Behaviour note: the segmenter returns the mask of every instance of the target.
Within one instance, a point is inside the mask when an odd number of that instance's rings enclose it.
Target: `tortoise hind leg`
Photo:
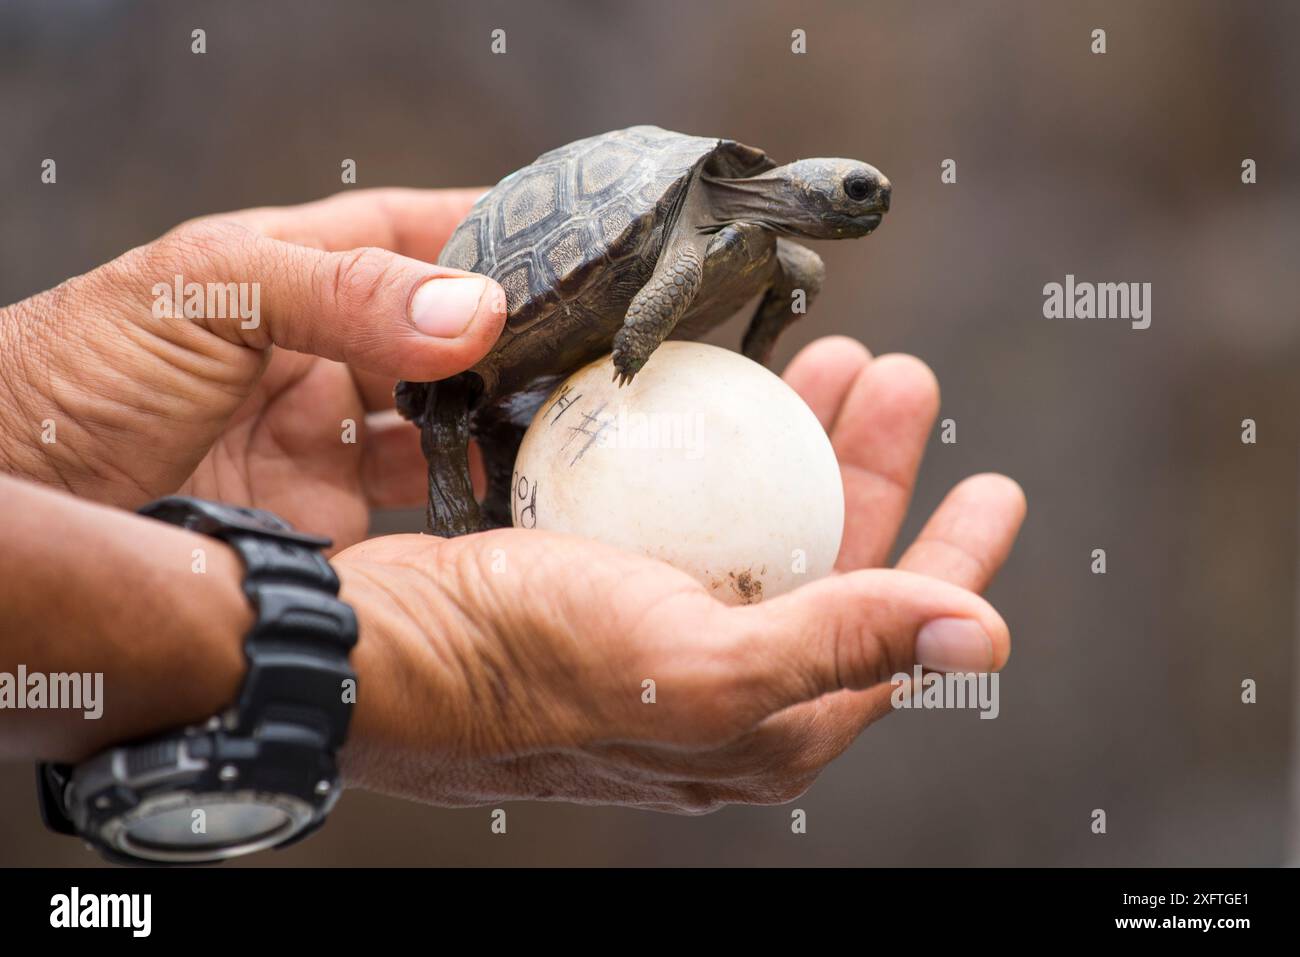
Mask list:
[[[482,456],[487,486],[487,494],[482,504],[483,524],[486,529],[512,526],[511,493],[513,485],[513,470],[518,451],[527,428],[501,418],[488,425],[480,422],[477,437]]]
[[[481,387],[477,375],[463,373],[427,386],[427,404],[419,420],[421,427],[421,445],[429,467],[429,484],[427,517],[429,532],[449,538],[481,531],[482,520],[470,477],[468,454],[470,409]]]
[[[802,291],[804,308],[809,307],[820,290],[825,273],[821,258],[811,250],[797,243],[779,237],[776,243],[777,269],[773,282],[760,304],[743,338],[742,351],[744,355],[764,365],[768,364],[777,339],[802,313],[795,311],[795,293]]]
[[[512,494],[515,479],[514,470],[520,446],[527,429],[556,385],[561,381],[562,376],[548,376],[531,384],[527,390],[512,396],[501,404],[485,406],[474,417],[474,433],[482,455],[488,492],[482,505],[485,528],[506,527],[513,525]]]

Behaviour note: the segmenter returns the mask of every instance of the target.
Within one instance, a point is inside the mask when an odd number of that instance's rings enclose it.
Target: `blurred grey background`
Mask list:
[[[911,351],[933,366],[944,388],[942,416],[957,420],[958,444],[931,442],[909,533],[955,480],[978,470],[1006,471],[1026,487],[1031,511],[1017,550],[989,596],[1010,622],[1015,642],[996,721],[968,712],[902,712],[869,729],[796,805],[808,811],[808,834],[790,834],[790,807],[728,809],[703,819],[550,804],[510,804],[508,836],[489,833],[489,809],[446,810],[350,791],[323,832],[300,846],[249,864],[1253,865],[1285,862],[1296,687],[1295,633],[1300,335],[1296,259],[1300,244],[1300,8],[1285,2],[1008,3],[862,2],[433,3],[227,0],[207,3],[6,0],[0,11],[0,301],[13,302],[90,268],[194,215],[245,206],[303,201],[339,190],[340,161],[357,159],[360,186],[491,183],[552,146],[638,122],[750,142],[783,162],[806,155],[853,155],[881,167],[895,183],[894,207],[883,229],[862,244],[817,244],[829,270],[821,302],[782,342],[780,361],[821,334],[852,333],[876,352]],[[92,864],[78,843],[45,834],[37,818],[29,766],[0,766],[0,864]],[[1152,282],[1153,325],[1042,319],[1042,286],[1069,273],[1082,280]],[[418,513],[377,515],[376,532],[420,528]],[[39,184],[43,158],[58,159],[58,186]],[[1259,703],[1239,703],[1243,678],[1259,681]],[[1258,420],[1258,445],[1240,443],[1240,421]],[[1090,574],[1090,552],[1107,549],[1108,575]],[[489,54],[492,29],[507,30],[508,54]],[[190,31],[207,30],[207,55],[190,54]],[[1107,810],[1108,834],[1090,833],[1091,809]],[[944,158],[958,160],[958,184],[939,182]],[[1245,157],[1258,161],[1259,184],[1240,183]],[[794,28],[807,30],[808,54],[790,54]],[[1108,53],[1090,53],[1090,32],[1107,30]],[[740,329],[734,322],[714,339],[735,347]]]

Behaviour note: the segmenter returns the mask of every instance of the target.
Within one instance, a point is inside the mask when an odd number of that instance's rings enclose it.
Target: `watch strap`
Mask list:
[[[235,551],[244,566],[243,589],[257,617],[243,644],[249,667],[235,706],[228,714],[228,729],[239,736],[278,727],[278,736],[316,739],[317,746],[332,751],[343,744],[353,708],[345,696],[346,682],[357,680],[348,656],[357,639],[357,622],[352,608],[337,598],[340,580],[319,549],[329,547],[331,540],[298,532],[270,512],[175,496],[146,505],[139,512],[220,539]]]
[[[321,552],[330,540],[300,533],[271,513],[176,496],[143,506],[139,513],[222,540],[238,554],[244,569],[243,588],[256,617],[243,642],[248,666],[237,700],[223,713],[204,723],[110,748],[74,766],[44,762],[37,767],[40,808],[45,824],[55,832],[80,835],[106,858],[119,863],[208,863],[262,848],[287,846],[321,826],[340,793],[336,752],[345,740],[354,700],[347,683],[357,680],[348,658],[358,636],[353,610],[338,598],[339,579]],[[133,815],[165,815],[210,800],[222,803],[223,795],[273,810],[283,817],[283,826],[267,834],[253,830],[229,845],[157,847],[130,843]]]

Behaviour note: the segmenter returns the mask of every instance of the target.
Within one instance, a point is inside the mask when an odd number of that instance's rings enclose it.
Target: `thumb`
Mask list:
[[[727,610],[734,615],[749,617],[744,658],[749,664],[749,681],[766,691],[762,699],[775,710],[845,689],[861,690],[889,680],[896,673],[910,673],[915,665],[941,672],[985,672],[1001,668],[1009,655],[1009,634],[1005,623],[993,607],[974,593],[927,576],[890,569],[869,569],[824,579],[762,604]]]
[[[487,277],[444,268],[371,246],[333,253],[272,239],[238,223],[216,219],[187,223],[140,250],[143,268],[160,293],[180,276],[188,298],[188,284],[243,284],[236,310],[233,290],[223,301],[229,304],[219,315],[186,315],[225,340],[259,349],[273,345],[338,361],[381,375],[420,381],[440,379],[470,368],[493,346],[501,330],[506,310],[504,293],[499,285]]]

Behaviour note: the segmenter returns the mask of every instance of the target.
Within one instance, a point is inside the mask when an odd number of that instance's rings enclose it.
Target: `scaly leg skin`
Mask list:
[[[503,421],[492,430],[491,439],[482,434],[478,435],[487,481],[487,494],[482,505],[483,527],[487,529],[512,526],[511,497],[514,464],[526,429]]]
[[[623,326],[614,337],[613,345],[614,379],[621,387],[631,380],[686,312],[699,289],[703,273],[703,264],[700,252],[691,244],[684,244],[675,250],[665,250],[650,279],[634,297],[626,312]]]
[[[514,468],[520,446],[529,425],[561,377],[556,376],[540,379],[529,386],[528,390],[512,396],[504,403],[483,408],[474,420],[474,432],[482,455],[487,483],[487,493],[482,505],[484,528],[507,527],[513,525],[511,496],[514,480]]]
[[[427,403],[421,424],[421,446],[429,467],[429,484],[427,517],[429,532],[449,538],[482,530],[481,516],[471,482],[468,457],[470,407],[479,387],[477,376],[464,373],[429,385]]]
[[[803,290],[805,308],[810,307],[821,287],[825,273],[824,265],[820,257],[811,250],[794,242],[779,237],[776,246],[778,265],[773,283],[759,305],[742,341],[742,353],[747,357],[764,365],[768,365],[777,339],[784,330],[801,316],[794,310],[796,290]]]

